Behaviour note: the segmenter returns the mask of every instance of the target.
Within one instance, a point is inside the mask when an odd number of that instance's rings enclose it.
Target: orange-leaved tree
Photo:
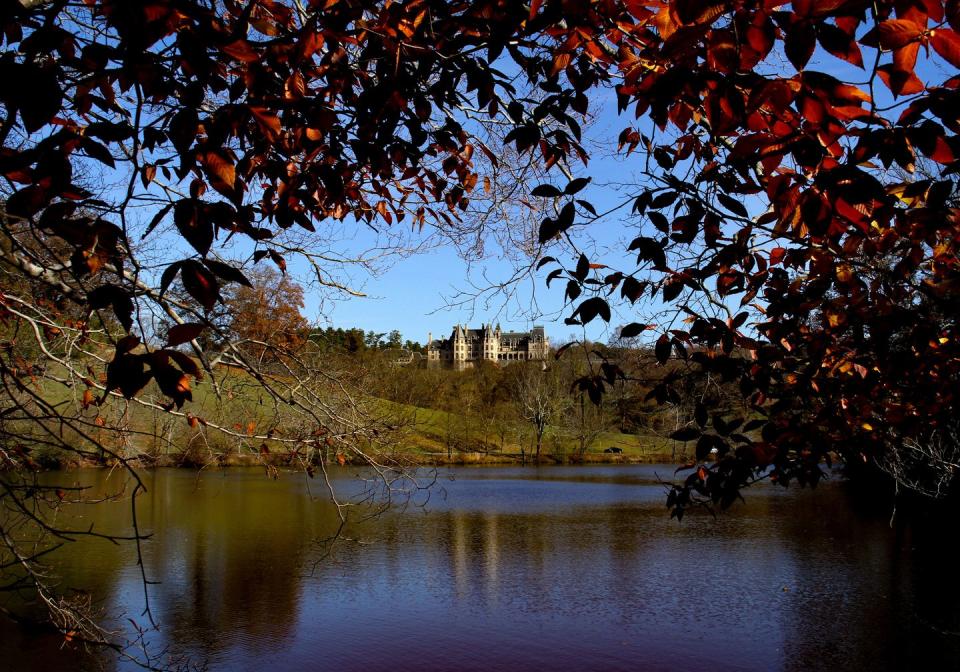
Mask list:
[[[263,268],[249,274],[250,285],[239,285],[224,298],[229,316],[229,331],[232,339],[251,350],[260,359],[273,353],[275,358],[285,352],[296,352],[304,342],[309,324],[301,313],[304,306],[304,296],[302,287],[289,277],[269,268]]]

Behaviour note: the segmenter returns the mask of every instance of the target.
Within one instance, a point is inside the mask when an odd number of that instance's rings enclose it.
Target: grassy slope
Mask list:
[[[500,440],[493,423],[477,415],[457,415],[434,409],[402,404],[370,397],[368,411],[388,423],[401,427],[397,450],[415,457],[446,456],[448,443],[452,443],[457,451],[500,454]],[[270,427],[283,426],[285,410],[282,404],[278,409],[259,385],[245,374],[233,371],[219,374],[223,395],[217,399],[207,378],[193,384],[194,398],[183,410],[244,433],[246,423],[252,420],[258,433]],[[599,435],[588,448],[586,458],[600,459],[607,458],[618,459],[618,455],[604,455],[604,449],[614,446],[622,449],[624,458],[635,461],[646,461],[670,457],[674,442],[655,435],[637,435],[608,431]],[[165,434],[180,446],[199,439],[201,432],[188,426],[187,421],[131,404],[127,419],[135,429],[148,433],[159,427],[156,422],[166,420]],[[41,396],[55,403],[77,407],[82,388],[72,389],[45,379],[39,385]],[[528,455],[532,449],[533,441],[529,426],[514,425],[503,445],[503,456],[519,456],[522,442]],[[544,442],[544,452],[548,455],[564,454],[569,457],[576,449],[576,439],[548,428]],[[83,412],[90,420],[101,412],[110,423],[111,409],[115,412],[123,403],[115,399],[100,410],[95,405]],[[237,452],[243,440],[220,438],[215,450]],[[151,440],[142,434],[133,441],[143,447]],[[211,441],[218,439],[215,433],[205,433]],[[144,393],[156,392],[151,384]],[[161,446],[160,451],[166,453],[168,446]]]
[[[391,420],[405,423],[409,429],[407,442],[409,448],[428,453],[446,452],[446,438],[452,434],[458,438],[467,436],[471,444],[488,444],[490,451],[499,450],[499,437],[493,427],[481,417],[473,415],[456,416],[444,411],[396,403],[385,400],[376,400],[378,411]],[[625,457],[646,460],[671,456],[674,442],[661,436],[625,434],[615,431],[602,432],[587,449],[587,456],[601,454],[607,447],[620,447]],[[559,445],[568,456],[574,451],[576,440],[570,437],[563,437],[548,428],[545,438],[545,451],[549,453]],[[520,453],[517,433],[515,429],[505,443],[504,453]],[[520,427],[527,435],[523,437],[528,452],[533,441],[528,429]]]

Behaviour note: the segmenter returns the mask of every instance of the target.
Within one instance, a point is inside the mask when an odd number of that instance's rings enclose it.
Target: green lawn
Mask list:
[[[475,446],[480,450],[485,445],[488,450],[498,451],[500,447],[500,435],[496,424],[476,415],[456,415],[440,410],[414,406],[378,399],[374,407],[390,422],[398,423],[407,429],[405,442],[409,448],[421,452],[437,452],[446,450],[447,444]],[[621,448],[624,456],[649,459],[655,457],[669,456],[674,447],[674,441],[657,435],[627,434],[611,430],[599,434],[587,449],[587,454],[602,454],[605,449],[611,447]],[[518,424],[510,429],[502,450],[507,453],[519,453],[521,440],[525,445],[525,449],[529,451],[534,441],[530,426]],[[576,438],[564,435],[558,430],[548,427],[544,440],[544,451],[549,454],[559,448],[568,456],[576,449]]]
[[[193,401],[186,404],[182,411],[237,432],[239,436],[230,437],[192,425],[186,419],[113,398],[102,407],[94,405],[82,410],[83,385],[71,389],[50,380],[38,381],[40,395],[57,405],[72,406],[89,422],[102,415],[106,431],[117,422],[125,423],[138,434],[124,441],[126,445],[158,454],[177,453],[190,447],[206,455],[258,451],[263,440],[244,440],[247,433],[262,435],[274,428],[280,436],[298,420],[286,404],[279,404],[245,373],[220,370],[217,377],[222,392],[218,398],[208,377],[193,383]],[[368,396],[362,405],[370,415],[395,428],[396,453],[417,457],[502,454],[506,459],[532,454],[535,442],[531,426],[520,422],[497,421],[474,414],[455,414],[440,410],[397,403]],[[674,442],[661,436],[626,434],[607,430],[596,437],[588,448],[585,457],[599,459],[610,446],[620,448],[625,459],[648,460],[670,456]],[[548,427],[544,440],[543,455],[565,459],[573,455],[577,447],[577,439],[556,427]],[[288,446],[267,439],[268,449],[285,452]],[[142,394],[149,397],[157,393],[152,384]],[[154,433],[163,436],[165,441],[155,440]],[[104,435],[109,445],[115,443]],[[122,451],[130,456],[129,448]]]

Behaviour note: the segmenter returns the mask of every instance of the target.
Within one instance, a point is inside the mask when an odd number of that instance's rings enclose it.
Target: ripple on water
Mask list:
[[[602,670],[709,670],[903,669],[923,660],[945,669],[960,669],[960,644],[942,630],[960,630],[960,590],[936,578],[950,575],[949,555],[933,550],[923,530],[896,527],[849,507],[842,489],[831,483],[816,493],[761,486],[746,494],[746,503],[717,518],[692,512],[680,523],[667,517],[660,477],[671,478],[669,466],[628,466],[441,469],[426,506],[409,506],[348,527],[334,546],[320,542],[337,528],[336,512],[327,501],[307,494],[318,483],[293,474],[274,482],[251,470],[204,474],[162,469],[148,475],[149,494],[140,501],[141,522],[155,534],[144,546],[147,575],[162,582],[151,590],[152,605],[163,628],[151,636],[156,644],[210,663],[210,669],[439,670],[589,669]],[[67,585],[88,586],[109,612],[139,617],[143,597],[131,548],[83,542],[56,557]],[[0,624],[0,655],[16,669],[56,669],[72,663],[56,646],[42,646]],[[85,520],[106,529],[124,529],[129,502],[84,511]],[[357,495],[360,488],[345,469],[336,484]],[[73,474],[99,488],[111,486],[100,474]]]

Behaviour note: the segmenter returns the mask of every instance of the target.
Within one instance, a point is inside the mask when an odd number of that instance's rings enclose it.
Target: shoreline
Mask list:
[[[450,455],[443,453],[398,452],[385,454],[381,453],[371,456],[387,465],[403,467],[462,466],[533,466],[556,465],[572,466],[606,464],[615,465],[681,463],[668,454],[653,453],[645,455],[607,453],[588,453],[582,456],[568,455],[562,457],[553,455],[541,455],[539,460],[516,453],[461,452]],[[309,466],[317,466],[320,462],[298,463],[295,455],[275,454],[211,454],[208,460],[200,460],[193,456],[182,455],[142,456],[128,458],[126,464],[140,469],[163,468],[175,468],[194,469],[214,466],[218,468],[237,468],[262,467],[303,469]],[[46,460],[38,465],[42,471],[60,471],[86,469],[114,468],[122,462],[113,458],[105,460],[81,459]],[[336,459],[327,460],[327,466],[363,466],[368,463],[359,457],[346,459],[341,465]]]

